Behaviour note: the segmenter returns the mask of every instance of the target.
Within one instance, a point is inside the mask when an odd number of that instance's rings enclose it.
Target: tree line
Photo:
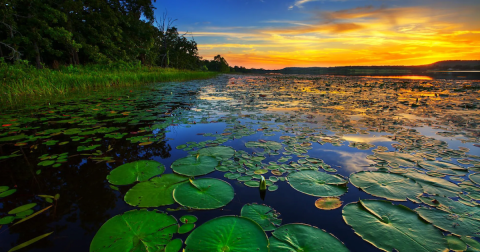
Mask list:
[[[62,65],[109,64],[119,62],[134,62],[139,61],[144,65],[196,70],[207,70],[225,72],[230,72],[230,67],[225,59],[218,54],[213,60],[203,60],[198,54],[197,43],[192,39],[188,39],[186,34],[180,34],[178,30],[173,24],[175,20],[168,17],[166,13],[157,19],[154,14],[155,8],[153,4],[156,0],[15,0],[0,0],[0,59],[13,63],[20,61],[33,63],[38,69],[46,67],[55,69]]]

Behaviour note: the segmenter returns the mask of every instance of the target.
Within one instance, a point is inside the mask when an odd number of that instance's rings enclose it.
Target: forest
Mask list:
[[[187,33],[181,33],[174,25],[175,19],[168,16],[167,11],[159,17],[155,17],[154,12],[155,8],[153,4],[157,0],[92,0],[88,1],[68,0],[63,1],[47,0],[38,1],[26,0],[2,0],[0,6],[0,57],[9,63],[25,61],[39,69],[46,68],[57,69],[62,66],[96,64],[129,63],[139,61],[142,65],[191,70],[210,70],[224,72],[230,71],[227,61],[218,54],[212,61],[204,60],[199,56],[197,44],[193,38],[189,39]]]

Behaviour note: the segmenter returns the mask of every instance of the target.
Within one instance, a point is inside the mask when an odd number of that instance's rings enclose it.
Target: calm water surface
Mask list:
[[[215,79],[177,83],[163,83],[133,90],[120,90],[114,95],[95,94],[82,100],[72,100],[54,104],[28,107],[18,111],[0,111],[0,186],[18,189],[14,194],[0,199],[0,218],[8,215],[8,211],[28,203],[36,203],[35,212],[52,205],[46,212],[18,225],[7,224],[0,227],[0,251],[6,251],[21,243],[43,234],[54,233],[20,251],[88,251],[91,241],[101,226],[111,217],[136,208],[125,203],[124,195],[134,185],[111,187],[106,178],[111,170],[123,164],[139,160],[155,160],[165,165],[167,173],[172,173],[171,164],[176,160],[187,156],[204,146],[230,146],[243,155],[260,155],[265,157],[260,166],[273,162],[289,167],[280,178],[297,169],[289,165],[307,157],[319,158],[337,171],[329,171],[347,178],[353,173],[365,170],[376,170],[382,167],[370,158],[380,146],[386,147],[382,151],[402,151],[420,156],[428,151],[417,143],[432,143],[435,159],[442,159],[466,168],[478,166],[480,162],[480,148],[473,145],[480,143],[480,116],[478,108],[478,81],[458,79],[450,80],[429,78],[349,77],[317,76],[301,77],[283,76],[275,77],[224,75]],[[380,251],[356,234],[342,218],[342,209],[345,204],[363,199],[383,199],[366,193],[349,183],[348,192],[340,197],[344,205],[334,210],[321,210],[314,205],[317,198],[295,190],[285,181],[275,182],[279,190],[267,192],[263,200],[257,188],[248,187],[242,182],[225,178],[225,172],[216,171],[202,177],[214,177],[229,182],[235,190],[235,197],[229,204],[220,209],[202,211],[183,209],[177,204],[156,208],[178,218],[190,213],[198,217],[197,226],[221,215],[239,215],[244,204],[256,202],[268,205],[281,214],[282,223],[305,223],[327,231],[339,239],[352,251]],[[283,143],[283,149],[277,152],[269,152],[259,148],[246,148],[246,142],[261,140]],[[50,203],[38,195],[51,195],[60,194],[57,202]],[[411,201],[395,202],[413,209],[421,205]],[[277,160],[283,156],[292,156],[289,160],[282,163]],[[404,169],[413,167],[399,167],[386,165],[388,169]],[[185,240],[188,234],[173,236]],[[299,152],[290,150],[305,145]],[[449,181],[460,183],[447,176],[443,176]],[[468,181],[470,172],[461,179]],[[448,156],[449,151],[457,151],[455,155]],[[274,175],[269,172],[263,175],[267,178]],[[470,159],[459,164],[458,159]],[[43,161],[54,160],[51,165]],[[466,86],[464,90],[454,90]]]

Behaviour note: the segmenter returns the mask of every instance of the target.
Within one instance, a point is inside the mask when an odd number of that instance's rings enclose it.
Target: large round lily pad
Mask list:
[[[308,252],[336,252],[349,251],[342,242],[332,235],[320,229],[304,224],[288,224],[280,227],[274,231],[269,239],[270,243],[270,252],[310,251]]]
[[[287,179],[289,184],[295,189],[303,193],[314,196],[321,197],[334,196],[338,196],[342,195],[347,192],[347,187],[344,185],[348,184],[346,180],[336,175],[326,174],[328,173],[312,170],[302,170],[304,171],[295,172],[288,175]]]
[[[262,228],[256,223],[248,218],[232,216],[221,216],[207,222],[196,228],[188,237],[185,242],[186,245],[185,252],[221,252],[225,251],[234,252],[269,252],[269,245],[267,237]]]
[[[342,205],[342,201],[337,197],[321,197],[315,201],[315,206],[320,209],[325,210],[333,210],[338,208]]]
[[[393,205],[391,202],[378,200],[361,200],[361,201],[349,204],[344,207],[342,212],[345,222],[353,228],[355,232],[365,240],[380,249],[387,251],[392,251],[395,249],[401,252],[420,252],[443,251],[449,247],[441,231],[433,226],[421,220],[413,210],[401,205]]]
[[[198,176],[207,174],[214,171],[218,163],[217,159],[209,156],[190,156],[183,158],[179,159],[172,163],[171,167],[176,173],[188,176]]]
[[[218,158],[216,159],[226,160],[230,158],[234,155],[235,151],[233,148],[225,146],[216,146],[214,147],[210,147],[204,148],[199,150],[198,153],[201,156],[208,156]]]
[[[405,201],[407,197],[414,198],[424,193],[422,187],[413,180],[404,176],[396,174],[384,172],[375,172],[363,171],[356,173],[350,175],[350,182],[355,186],[372,195],[385,198],[390,200]]]
[[[173,195],[174,198],[180,205],[196,209],[213,209],[222,207],[228,204],[234,197],[234,189],[230,184],[222,180],[210,178],[202,178],[200,179],[192,180],[188,183],[181,184],[174,190]]]
[[[121,165],[110,172],[110,173],[107,177],[108,182],[115,185],[126,185],[131,184],[137,181],[143,182],[155,176],[162,174],[165,170],[164,165],[156,161],[150,160],[141,160]]]
[[[406,153],[392,152],[377,152],[374,156],[378,158],[387,162],[392,165],[397,164],[400,166],[409,167],[414,167],[417,161],[421,160],[421,159],[412,155]]]
[[[148,181],[139,183],[132,187],[125,195],[124,200],[130,205],[140,207],[156,207],[174,204],[175,202],[173,198],[173,192],[176,187],[185,182],[189,180],[187,177],[176,174],[166,174],[160,177],[155,177]]]
[[[173,217],[166,214],[153,211],[141,210],[132,210],[120,215],[115,216],[104,223],[94,237],[90,246],[90,252],[109,252],[154,251],[161,251],[169,242],[178,229],[177,220]]]
[[[257,223],[266,231],[274,231],[277,227],[281,225],[282,220],[278,218],[279,214],[272,208],[268,206],[264,205],[252,204],[247,204],[242,207],[241,212],[241,216],[251,219]]]

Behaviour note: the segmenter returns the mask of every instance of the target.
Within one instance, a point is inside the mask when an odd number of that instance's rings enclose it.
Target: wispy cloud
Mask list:
[[[289,10],[293,9],[295,7],[299,8],[303,8],[303,4],[310,2],[317,1],[319,0],[296,0],[293,4],[288,7]]]

